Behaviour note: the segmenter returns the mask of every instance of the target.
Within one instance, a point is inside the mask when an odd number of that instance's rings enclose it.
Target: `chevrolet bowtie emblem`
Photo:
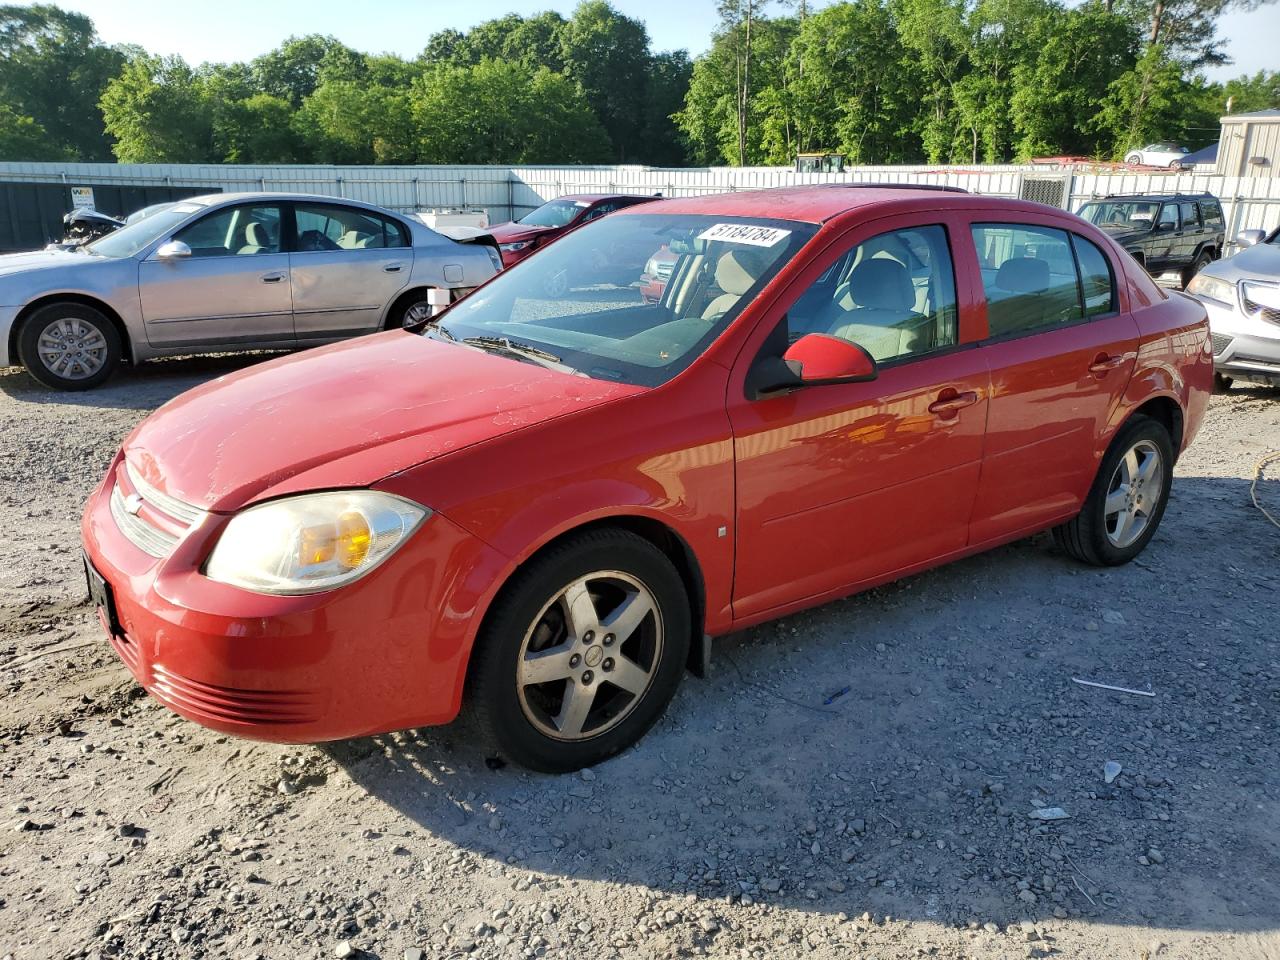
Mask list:
[[[124,503],[124,509],[131,515],[137,515],[139,512],[144,502],[142,497],[135,493],[125,498]]]

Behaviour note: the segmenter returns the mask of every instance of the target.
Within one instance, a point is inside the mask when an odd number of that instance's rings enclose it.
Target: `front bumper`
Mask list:
[[[1273,322],[1258,314],[1251,315],[1244,312],[1238,303],[1230,304],[1204,297],[1196,297],[1208,312],[1216,373],[1232,378],[1280,386],[1280,323]]]
[[[21,307],[17,306],[0,306],[0,368],[10,366],[16,366],[19,362],[15,352],[10,352],[10,346],[13,326]]]
[[[303,597],[270,597],[210,581],[198,569],[229,516],[208,514],[185,533],[167,556],[156,560],[123,536],[108,505],[119,458],[88,502],[81,524],[86,556],[110,586],[121,629],[109,641],[135,678],[152,696],[176,712],[203,725],[235,735],[280,742],[319,742],[449,722],[457,713],[480,600],[505,562],[500,555],[437,513],[376,571],[341,589]]]

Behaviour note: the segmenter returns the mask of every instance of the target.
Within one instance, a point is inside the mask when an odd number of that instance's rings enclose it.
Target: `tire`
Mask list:
[[[1141,155],[1137,153],[1129,154],[1125,159],[1125,162],[1129,164],[1142,164],[1142,159]]]
[[[538,771],[563,773],[595,764],[635,744],[662,714],[678,687],[687,659],[692,627],[688,596],[680,576],[664,554],[646,540],[623,530],[603,529],[578,535],[550,549],[515,574],[496,600],[479,634],[469,669],[465,709],[486,742],[488,752]],[[620,614],[636,620],[614,634],[607,630]]]
[[[1207,250],[1201,250],[1197,255],[1191,264],[1184,269],[1181,276],[1183,289],[1187,287],[1193,278],[1206,266],[1214,260],[1212,256]]]
[[[1142,552],[1155,534],[1166,508],[1171,488],[1174,453],[1169,433],[1161,423],[1138,414],[1130,419],[1118,432],[1104,457],[1079,515],[1053,530],[1054,538],[1059,547],[1078,560],[1097,566],[1113,566],[1127,563]],[[1118,488],[1136,471],[1142,482],[1135,490],[1131,484],[1124,488],[1136,496],[1136,502]],[[1121,524],[1127,512],[1142,526],[1123,530]],[[1106,512],[1109,498],[1114,506],[1117,495],[1125,507],[1120,511]],[[1152,467],[1148,467],[1152,457],[1156,458]]]
[[[431,320],[433,315],[430,303],[428,290],[424,289],[411,294],[389,312],[383,328],[387,330],[404,329],[415,330],[419,329]]]
[[[18,336],[18,356],[25,368],[36,380],[51,388],[67,391],[87,390],[103,383],[119,364],[122,351],[121,338],[113,323],[100,311],[88,305],[72,302],[45,304],[24,320]]]
[[[1168,169],[1172,171],[1181,171],[1183,168],[1183,161],[1174,159],[1168,165]]]
[[[1215,372],[1213,391],[1216,395],[1228,392],[1231,388],[1234,382],[1233,378]]]

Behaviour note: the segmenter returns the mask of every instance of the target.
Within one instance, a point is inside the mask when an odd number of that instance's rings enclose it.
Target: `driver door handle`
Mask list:
[[[283,281],[286,275],[281,272],[275,272],[262,275],[261,279],[263,283],[277,283]]]
[[[953,389],[949,388],[941,393],[938,398],[928,407],[928,411],[945,419],[951,419],[957,416],[960,409],[977,403],[979,398],[977,392],[972,391],[958,392]]]
[[[383,271],[389,273],[395,273],[399,272],[403,269],[403,265],[399,263],[391,263],[393,264],[388,264],[383,267]]]

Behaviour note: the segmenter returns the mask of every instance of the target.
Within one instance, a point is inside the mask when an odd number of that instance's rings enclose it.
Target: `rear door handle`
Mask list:
[[[403,265],[398,263],[388,264],[383,267],[383,271],[389,273],[395,273],[399,272],[403,269]]]
[[[945,419],[951,419],[957,416],[960,409],[977,403],[979,398],[975,391],[958,392],[950,388],[940,393],[939,398],[929,405],[929,411]]]
[[[1090,366],[1089,371],[1093,374],[1101,376],[1116,368],[1124,364],[1125,360],[1124,356],[1116,355],[1108,355],[1104,353],[1098,355]]]
[[[262,275],[261,280],[265,283],[277,283],[283,281],[286,277],[285,273],[277,272]]]

